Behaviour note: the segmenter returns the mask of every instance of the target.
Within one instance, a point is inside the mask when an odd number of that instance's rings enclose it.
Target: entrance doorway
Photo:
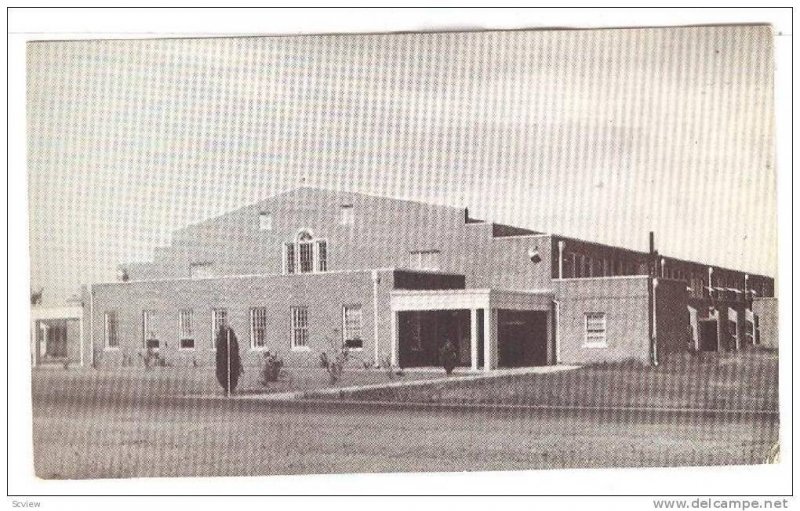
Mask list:
[[[503,310],[498,310],[498,367],[523,367],[547,365],[547,339],[548,335],[547,324],[547,313],[539,311]]]
[[[68,353],[68,343],[67,320],[63,319],[55,320],[41,320],[37,322],[37,331],[39,351],[40,357],[44,359],[57,360],[67,359]]]
[[[717,329],[718,325],[717,320],[712,318],[713,319],[706,319],[698,321],[700,338],[699,339],[699,351],[717,351],[718,344]]]
[[[441,347],[449,340],[457,349],[459,366],[470,366],[471,360],[470,329],[470,310],[433,310],[431,311],[407,311],[398,313],[399,355],[399,361],[400,367],[432,367],[440,365],[439,354]]]

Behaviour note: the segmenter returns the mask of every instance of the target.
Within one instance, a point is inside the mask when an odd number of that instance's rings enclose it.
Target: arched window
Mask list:
[[[312,232],[303,228],[296,235],[294,241],[284,243],[283,252],[284,270],[284,274],[307,273],[323,272],[327,270],[327,242],[324,240],[314,239]]]

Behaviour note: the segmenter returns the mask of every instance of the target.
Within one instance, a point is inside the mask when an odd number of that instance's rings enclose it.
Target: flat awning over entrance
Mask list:
[[[533,310],[546,311],[551,311],[554,294],[552,290],[536,290],[528,291],[485,289],[455,289],[451,290],[395,290],[391,292],[391,311],[482,309]]]
[[[444,341],[435,337],[447,337],[451,342],[455,336],[464,361],[473,369],[492,370],[499,366],[542,365],[553,362],[549,354],[552,341],[551,317],[554,294],[551,290],[449,289],[445,290],[396,290],[391,292],[392,360],[395,365],[420,363],[423,359],[433,365],[438,344]],[[469,333],[469,338],[460,339],[462,333]],[[462,311],[453,314],[445,311]],[[414,348],[406,349],[411,342]]]

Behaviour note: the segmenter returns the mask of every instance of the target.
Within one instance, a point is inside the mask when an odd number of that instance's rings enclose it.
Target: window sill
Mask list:
[[[255,351],[259,352],[266,351],[270,351],[270,348],[266,346],[260,347],[258,347],[250,346],[250,351]]]
[[[360,348],[345,348],[350,352],[361,352],[365,349],[362,347],[358,347]]]
[[[104,350],[102,351],[109,352],[115,352],[120,351],[120,348],[118,347],[104,347]]]
[[[302,346],[298,347],[292,347],[291,350],[293,352],[310,352],[311,350],[311,348],[307,346]]]
[[[196,348],[180,348],[179,346],[178,351],[181,352],[192,352],[196,351]]]

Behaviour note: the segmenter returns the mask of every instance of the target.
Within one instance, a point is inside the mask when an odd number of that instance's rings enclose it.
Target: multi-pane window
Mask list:
[[[272,231],[272,217],[271,213],[262,211],[259,215],[259,229],[261,230]]]
[[[299,254],[299,267],[300,273],[312,273],[314,268],[313,263],[313,242],[298,242]]]
[[[267,309],[264,307],[259,307],[250,309],[250,344],[252,349],[264,349],[267,345],[266,333],[267,313]]]
[[[328,257],[327,242],[324,240],[314,240],[309,232],[305,231],[301,231],[297,237],[295,242],[286,242],[283,246],[283,273],[285,274],[324,272],[328,270]]]
[[[363,318],[361,305],[345,305],[343,308],[343,341],[345,346],[350,349],[363,349],[362,326]]]
[[[322,272],[327,271],[327,244],[325,240],[321,240],[316,242],[317,246],[317,271]]]
[[[590,312],[585,314],[585,346],[592,347],[605,347],[607,344],[606,329],[606,315],[602,312]]]
[[[340,225],[353,225],[354,221],[354,214],[353,207],[351,204],[341,205],[340,212]]]
[[[294,306],[290,308],[291,316],[291,349],[306,349],[308,345],[308,308],[304,306]]]
[[[195,343],[193,327],[193,310],[189,309],[184,309],[179,311],[179,345],[180,349],[195,349]]]
[[[115,349],[119,347],[118,331],[117,316],[115,311],[110,311],[105,313],[105,332],[106,348],[111,349]]]
[[[218,308],[216,309],[212,309],[211,322],[211,333],[212,337],[211,344],[214,349],[216,348],[216,342],[220,329],[226,327],[228,323],[228,313],[227,309]]]
[[[143,344],[146,349],[157,349],[161,346],[156,335],[155,328],[156,312],[152,310],[144,310],[142,316],[143,338]]]
[[[295,274],[295,244],[291,242],[284,244],[284,274]]]
[[[415,251],[410,253],[410,266],[412,269],[425,270],[439,270],[439,251],[435,250],[427,250],[425,251]]]

